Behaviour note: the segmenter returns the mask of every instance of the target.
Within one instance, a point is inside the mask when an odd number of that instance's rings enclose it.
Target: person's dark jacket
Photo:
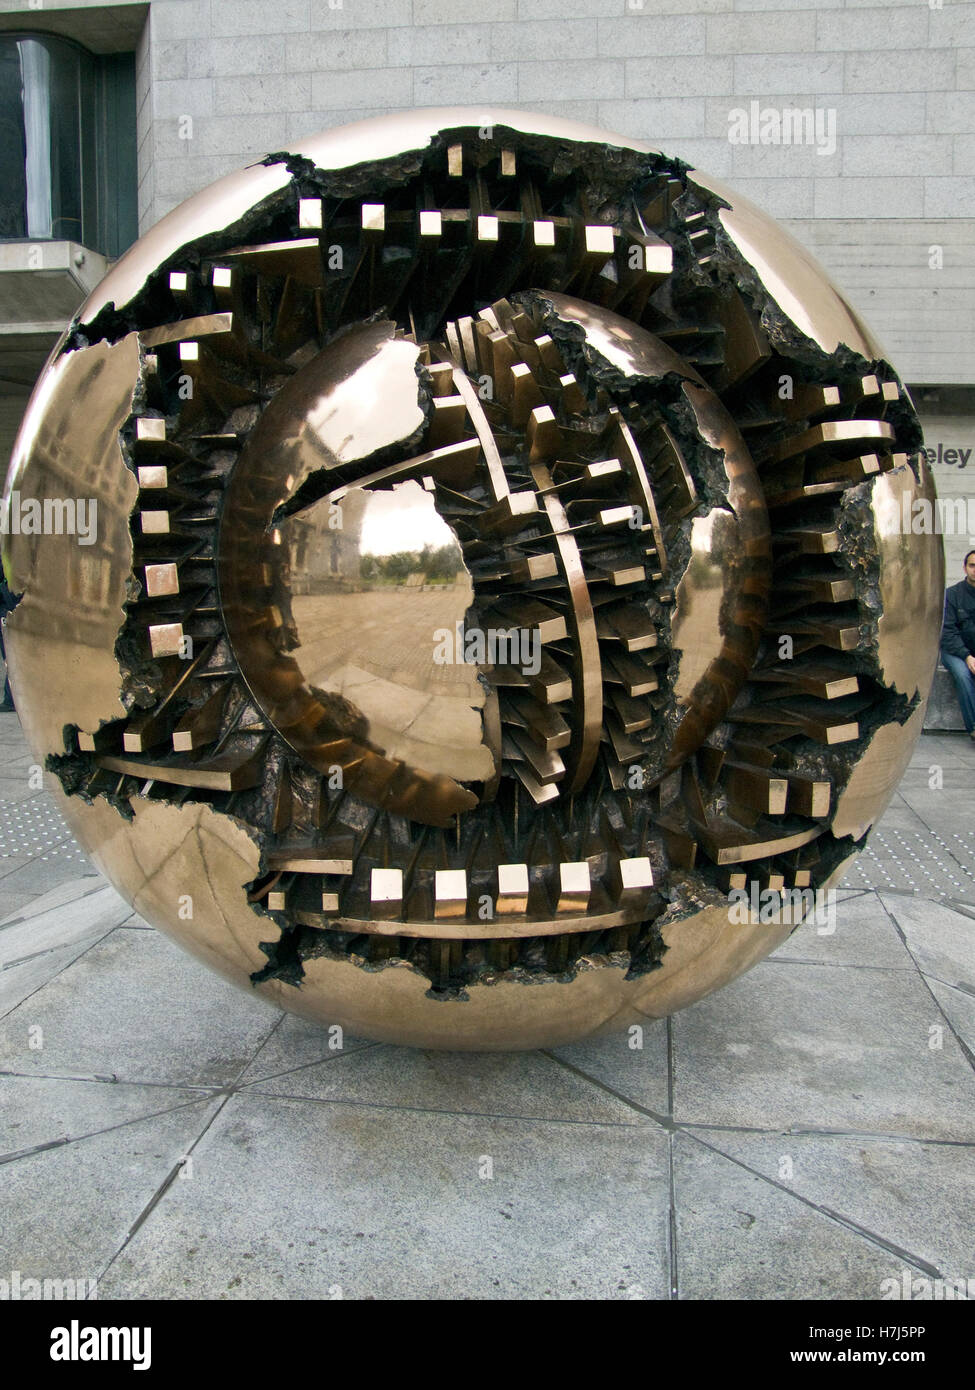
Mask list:
[[[975,655],[975,588],[965,579],[946,589],[944,617],[940,644],[942,651],[964,660],[970,655]]]

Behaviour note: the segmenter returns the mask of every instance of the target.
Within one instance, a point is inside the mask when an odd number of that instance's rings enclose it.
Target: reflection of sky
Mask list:
[[[307,436],[316,453],[329,459],[329,465],[357,460],[409,436],[423,423],[423,414],[418,403],[415,371],[416,345],[405,341],[389,341],[345,380],[328,383],[327,388],[317,399],[304,405]]]
[[[457,543],[452,530],[437,512],[432,496],[415,483],[411,481],[395,491],[379,490],[370,494],[363,521],[360,549],[364,554],[385,555],[410,551],[420,552],[425,545],[436,547]]]

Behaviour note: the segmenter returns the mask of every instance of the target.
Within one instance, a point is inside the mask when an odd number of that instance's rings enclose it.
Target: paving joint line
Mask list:
[[[177,1113],[181,1110],[203,1103],[211,1097],[199,1096],[175,1106],[171,1106],[127,1119],[100,1129],[76,1135],[61,1136],[56,1139],[5,1154],[0,1154],[0,1166],[53,1149],[78,1143],[165,1115]]]
[[[904,932],[893,913],[881,899],[881,905],[894,925],[910,955],[923,986],[967,1062],[971,1071],[975,1072],[975,1054],[959,1033],[937,999],[921,966],[911,949]]]
[[[744,1161],[719,1149],[697,1135],[691,1134],[692,1138],[704,1148],[734,1164],[752,1176],[824,1217],[848,1229],[882,1249],[887,1253],[896,1255],[933,1278],[943,1278],[942,1272],[921,1257],[915,1255],[849,1218],[845,1217],[826,1206],[818,1203],[754,1168]]]
[[[339,1106],[395,1112],[409,1114],[450,1116],[463,1119],[508,1121],[522,1123],[577,1126],[634,1132],[648,1127],[619,1120],[597,1120],[558,1116],[544,1116],[472,1110],[458,1110],[428,1105],[409,1105],[378,1101],[368,1101],[343,1097],[319,1097],[298,1095],[272,1091],[255,1092],[251,1084],[234,1090],[230,1093],[249,1100],[278,1100],[323,1106]]]

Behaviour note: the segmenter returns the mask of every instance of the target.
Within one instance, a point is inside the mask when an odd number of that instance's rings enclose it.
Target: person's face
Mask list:
[[[965,572],[968,583],[975,586],[975,553],[970,555],[965,563]]]

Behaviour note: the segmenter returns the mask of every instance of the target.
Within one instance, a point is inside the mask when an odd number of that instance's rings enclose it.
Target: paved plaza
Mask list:
[[[429,1053],[351,1039],[332,1052],[329,1035],[229,986],[144,923],[90,867],[36,776],[15,715],[0,715],[0,1277],[97,1280],[97,1298],[881,1299],[890,1279],[975,1279],[975,832],[972,816],[975,745],[962,734],[925,735],[883,821],[842,890],[835,933],[802,926],[773,956],[723,991],[645,1032],[639,1051],[623,1036],[541,1052],[502,1055]]]

